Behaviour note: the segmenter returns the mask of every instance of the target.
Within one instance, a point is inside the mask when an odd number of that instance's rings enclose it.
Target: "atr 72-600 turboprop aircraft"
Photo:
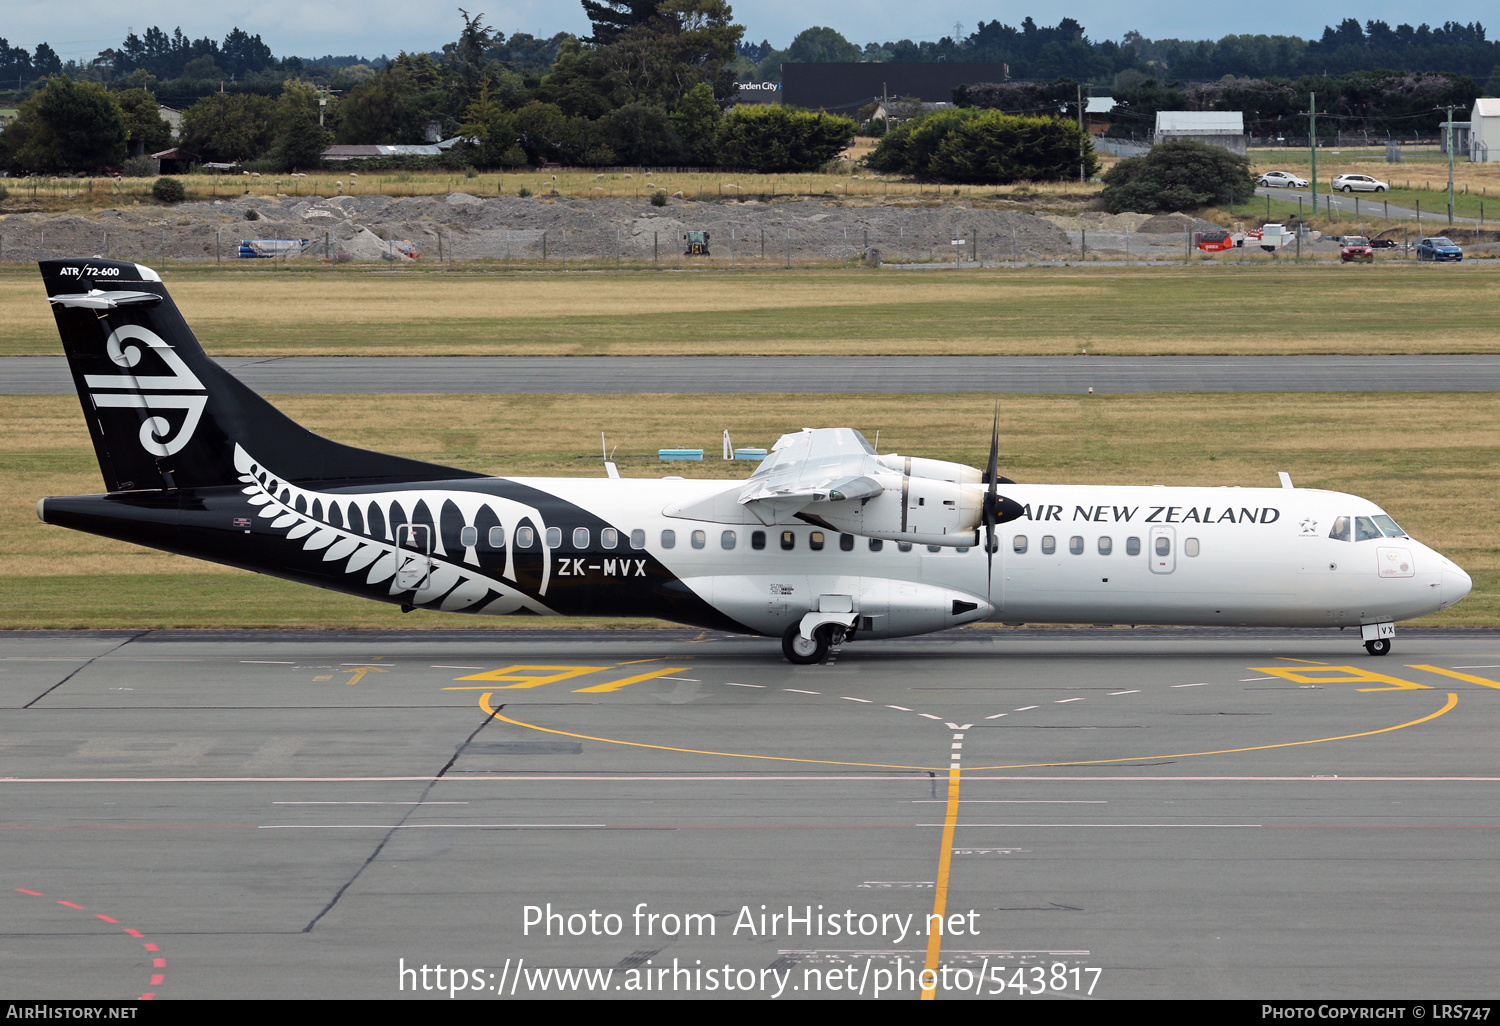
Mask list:
[[[40,264],[108,494],[45,498],[37,506],[42,521],[414,608],[486,614],[653,616],[701,627],[780,637],[791,662],[818,663],[849,639],[905,637],[978,621],[1318,627],[1358,627],[1371,654],[1389,653],[1395,622],[1447,608],[1470,592],[1470,577],[1442,555],[1411,538],[1381,509],[1357,496],[1284,486],[1280,489],[1023,485],[997,475],[998,427],[992,436],[988,471],[943,461],[877,453],[859,432],[842,427],[787,434],[747,482],[618,479],[504,479],[358,449],[324,439],[295,424],[206,356],[153,270],[132,263],[76,258]]]

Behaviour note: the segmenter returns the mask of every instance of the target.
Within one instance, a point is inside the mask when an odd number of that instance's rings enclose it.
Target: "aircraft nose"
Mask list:
[[[1472,588],[1472,579],[1465,571],[1450,562],[1446,562],[1442,574],[1442,595],[1445,605],[1451,605],[1457,602],[1469,594]]]

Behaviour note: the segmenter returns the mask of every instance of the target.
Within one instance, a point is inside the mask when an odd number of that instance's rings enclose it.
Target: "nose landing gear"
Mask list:
[[[1367,652],[1373,656],[1384,656],[1390,653],[1396,627],[1392,621],[1382,622],[1365,624],[1361,626],[1361,635]]]
[[[1365,641],[1364,645],[1368,653],[1373,656],[1384,656],[1389,654],[1391,650],[1391,640],[1388,638],[1378,638]]]

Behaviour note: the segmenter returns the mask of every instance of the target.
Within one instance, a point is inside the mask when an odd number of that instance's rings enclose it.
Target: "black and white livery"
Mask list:
[[[1371,654],[1388,653],[1396,622],[1451,606],[1471,590],[1466,572],[1408,535],[1383,510],[1357,496],[1300,488],[1208,488],[1018,485],[997,473],[998,429],[986,471],[950,462],[880,453],[852,428],[808,429],[784,436],[748,481],[704,481],[598,478],[499,478],[345,446],[299,427],[206,356],[153,270],[129,262],[71,259],[40,265],[106,486],[106,494],[44,498],[37,506],[42,521],[412,608],[495,615],[652,616],[700,627],[779,637],[792,662],[818,663],[848,640],[916,635],[978,621],[1325,627],[1357,627]]]

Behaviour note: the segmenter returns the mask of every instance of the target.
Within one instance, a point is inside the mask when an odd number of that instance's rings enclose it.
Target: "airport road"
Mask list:
[[[1012,393],[1143,392],[1500,391],[1500,354],[1387,356],[931,357],[350,357],[226,358],[218,361],[256,391],[268,394],[506,393]],[[62,357],[0,357],[0,394],[70,394],[75,390]]]
[[[1389,205],[1384,193],[1369,193],[1327,194],[1319,192],[1318,200],[1323,209],[1370,217],[1375,216],[1421,220],[1425,217],[1424,227],[1428,228],[1428,234],[1439,234],[1447,224],[1446,200],[1440,209],[1421,211],[1411,208]],[[1311,214],[1311,195],[1307,190],[1275,187],[1257,187],[1255,194],[1293,203],[1300,198],[1307,202],[1307,212]],[[1455,215],[1452,221],[1459,224],[1476,225],[1483,223],[1477,218]]]
[[[834,666],[790,667],[774,642],[680,631],[321,633],[0,633],[0,866],[0,991],[13,998],[437,997],[435,966],[463,968],[471,997],[540,996],[538,970],[605,970],[604,994],[652,979],[652,996],[793,996],[896,985],[913,997],[912,966],[938,965],[942,1000],[1044,978],[1050,996],[1276,998],[1492,997],[1500,708],[1500,631],[1402,631],[1391,658],[1370,659],[1347,632],[1027,630],[849,645]],[[920,933],[936,902],[954,929],[940,940]],[[812,937],[784,920],[787,905],[824,928]],[[527,905],[567,917],[525,931]],[[728,966],[736,990],[703,992]],[[761,906],[784,917],[762,935]]]

